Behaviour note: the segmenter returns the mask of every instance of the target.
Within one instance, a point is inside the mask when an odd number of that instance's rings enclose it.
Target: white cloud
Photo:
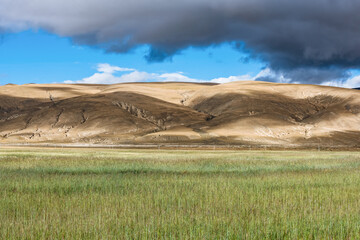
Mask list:
[[[350,88],[359,88],[360,86],[360,75],[357,75],[341,82],[342,81],[330,81],[324,82],[320,85],[329,86],[337,87]]]
[[[196,79],[190,78],[186,76],[179,72],[177,73],[167,73],[156,76],[156,80],[161,81],[168,81],[185,82],[202,82],[203,80]]]
[[[132,68],[123,68],[118,66],[114,66],[107,63],[101,63],[97,65],[97,70],[98,72],[89,77],[84,78],[80,80],[68,80],[63,83],[101,84],[109,84],[129,82],[147,82],[151,81],[160,82],[202,82],[225,83],[235,81],[247,81],[255,79],[250,75],[244,75],[225,77],[216,78],[209,80],[191,78],[187,76],[182,72],[168,73],[164,73],[160,74],[154,73],[142,72]],[[119,76],[115,75],[117,73],[123,73]]]
[[[278,73],[274,71],[269,68],[266,68],[258,73],[255,77],[252,78],[252,80],[262,81],[266,81],[282,83],[290,83],[301,84],[301,82],[297,82],[293,81],[289,78],[283,77],[285,76],[280,73]],[[341,81],[341,79],[336,79],[334,80],[321,82],[320,85],[347,88],[359,88],[360,86],[360,75],[359,75],[352,77],[345,80]]]
[[[98,72],[89,77],[84,78],[80,80],[74,81],[69,80],[64,82],[67,83],[106,84],[110,84],[130,82],[148,82],[152,81],[157,82],[202,82],[225,83],[237,81],[266,81],[283,83],[287,83],[291,82],[291,79],[285,78],[282,74],[275,72],[268,68],[264,69],[254,76],[249,74],[236,76],[222,77],[208,80],[191,78],[185,75],[181,72],[169,73],[161,73],[163,74],[143,72],[132,68],[123,68],[118,66],[114,66],[106,63],[97,64],[97,70]],[[342,82],[336,81],[323,82],[321,85],[334,86],[338,87],[353,88],[360,87],[360,75],[348,79]],[[116,75],[117,73],[121,75]]]
[[[116,66],[111,65],[106,63],[102,63],[97,65],[97,70],[98,72],[89,77],[74,81],[70,80],[65,81],[65,83],[71,83],[94,84],[109,84],[129,82],[147,82],[151,81],[160,82],[204,82],[225,83],[235,81],[254,80],[250,75],[245,75],[225,77],[208,80],[197,79],[186,76],[181,72],[159,74],[155,73],[142,72],[132,68],[124,68]],[[119,72],[123,73],[120,76],[114,75]]]
[[[235,76],[225,77],[217,78],[210,80],[210,82],[217,83],[226,83],[236,81],[249,81],[253,80],[253,77],[250,75],[238,75],[240,76]]]
[[[66,83],[75,83],[96,84],[111,84],[129,82],[143,82],[148,81],[154,78],[154,75],[146,72],[133,71],[133,72],[119,76],[115,76],[111,73],[106,72],[96,73],[89,77],[76,81],[72,81],[70,80],[64,82]]]
[[[204,80],[190,78],[184,75],[180,72],[174,73],[166,73],[162,74],[143,72],[137,70],[132,68],[123,68],[105,63],[100,63],[102,64],[98,64],[97,69],[98,72],[89,77],[84,78],[80,80],[75,81],[69,80],[65,81],[65,83],[76,83],[99,84],[109,84],[129,82],[144,82],[151,81],[164,82],[168,81],[185,82],[200,82]],[[118,72],[130,72],[128,73],[124,73],[118,76],[114,74]]]
[[[344,86],[342,87],[349,88],[359,88],[360,86],[360,75],[353,77],[347,80],[342,84]]]
[[[80,80],[75,81],[69,80],[65,81],[65,83],[76,83],[97,84],[110,84],[126,82],[138,82],[147,81],[153,79],[156,75],[145,72],[141,72],[131,68],[123,68],[105,63],[100,63],[102,64],[98,64],[97,69],[98,72],[89,77],[84,78]],[[129,72],[131,73],[126,73],[119,76],[113,75],[117,72]]]
[[[264,68],[266,69],[261,70],[256,76],[252,78],[253,80],[262,81],[276,82],[283,83],[287,83],[291,82],[291,79],[285,77],[280,73],[278,73],[274,71],[269,68]]]
[[[100,63],[102,64],[98,64],[98,68],[96,69],[100,72],[107,73],[113,74],[111,73],[118,72],[124,72],[135,71],[135,69],[129,68],[122,68],[117,66],[113,66],[107,63]]]

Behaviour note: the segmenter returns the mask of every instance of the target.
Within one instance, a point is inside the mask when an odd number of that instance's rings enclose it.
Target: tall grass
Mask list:
[[[101,150],[81,149],[77,150],[31,149],[1,149],[0,154],[0,239],[302,239],[360,239],[360,154],[355,152],[274,152],[229,151]]]

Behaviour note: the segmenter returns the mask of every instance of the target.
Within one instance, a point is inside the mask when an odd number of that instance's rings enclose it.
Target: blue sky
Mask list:
[[[359,29],[360,19],[358,12],[360,5],[359,0],[337,1],[330,5],[327,1],[249,0],[200,0],[178,1],[158,0],[154,1],[142,0],[64,0],[60,1],[40,0],[0,0],[0,83],[50,83],[57,82],[78,83],[109,83],[129,81],[205,81],[222,82],[248,80],[329,85],[348,87],[360,87],[360,33]],[[254,57],[262,60],[242,61],[249,56],[233,48],[232,45],[238,44]]]
[[[193,79],[206,80],[223,77],[247,75],[254,76],[261,71],[265,64],[258,61],[244,61],[247,55],[238,51],[230,44],[225,43],[218,46],[213,46],[205,48],[189,48],[182,51],[179,55],[175,55],[172,60],[168,60],[158,63],[149,63],[143,58],[148,50],[148,46],[141,46],[131,52],[122,54],[116,53],[106,53],[101,49],[73,44],[71,39],[59,36],[42,31],[36,31],[28,30],[23,32],[3,34],[0,48],[0,80],[1,84],[12,83],[16,84],[35,83],[47,83],[62,82],[70,80],[75,82],[92,75],[97,72],[97,67],[99,63],[106,63],[113,66],[118,66],[124,68],[132,68],[142,72],[159,74],[172,73],[179,73]]]
[[[40,30],[36,31],[28,30],[2,34],[0,48],[0,85],[11,83],[17,84],[38,83],[111,83],[141,81],[209,81],[222,83],[231,81],[254,80],[259,77],[273,78],[278,82],[292,82],[267,68],[265,63],[255,60],[246,60],[249,55],[234,48],[232,44],[225,43],[204,48],[198,48],[190,47],[173,56],[171,60],[166,60],[162,62],[150,63],[143,57],[149,52],[149,47],[145,45],[140,46],[133,50],[126,53],[107,53],[102,49],[84,45],[74,44],[70,38],[63,37]],[[360,72],[356,70],[350,70],[351,75],[345,82],[332,81],[321,83],[325,85],[348,87],[356,87],[360,85]]]

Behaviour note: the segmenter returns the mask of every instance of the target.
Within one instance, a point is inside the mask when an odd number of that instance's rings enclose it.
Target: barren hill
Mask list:
[[[360,92],[356,90],[322,86],[306,85],[280,84],[263,82],[235,82],[226,84],[168,83],[135,83],[108,85],[37,84],[15,85],[0,86],[0,143],[81,143],[104,144],[138,144],[155,143],[184,144],[225,144],[248,145],[307,146],[323,145],[328,146],[344,146],[355,147],[360,146]]]

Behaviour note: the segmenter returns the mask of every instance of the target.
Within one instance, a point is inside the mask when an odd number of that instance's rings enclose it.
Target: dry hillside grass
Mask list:
[[[299,146],[343,146],[356,147],[360,145],[360,91],[354,90],[322,86],[283,84],[260,82],[235,82],[226,84],[166,83],[135,83],[108,85],[35,84],[0,86],[0,143],[81,143],[104,144],[174,143],[189,144],[227,144]]]

